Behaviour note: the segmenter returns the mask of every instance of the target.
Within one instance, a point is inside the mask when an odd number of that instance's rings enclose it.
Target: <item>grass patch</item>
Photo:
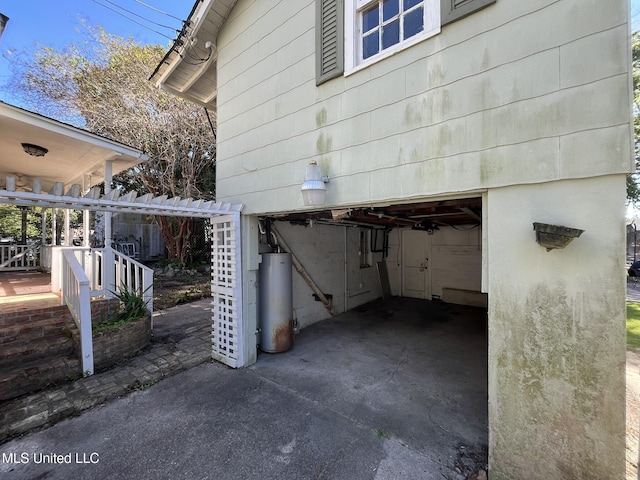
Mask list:
[[[627,348],[634,350],[640,350],[640,303],[632,302],[627,302],[627,320],[626,324],[627,332]]]

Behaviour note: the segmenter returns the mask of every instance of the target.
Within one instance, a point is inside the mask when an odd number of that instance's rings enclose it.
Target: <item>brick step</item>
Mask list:
[[[53,334],[27,340],[20,339],[10,342],[4,343],[0,349],[0,368],[16,366],[49,357],[62,355],[66,356],[70,356],[74,354],[72,335],[62,330]]]
[[[0,327],[0,347],[4,347],[7,344],[20,340],[26,343],[32,340],[46,336],[58,334],[64,334],[76,326],[68,317],[57,317],[54,318],[30,320],[6,326]]]
[[[38,359],[16,366],[0,369],[0,401],[4,401],[54,385],[64,383],[79,377],[81,373],[80,360],[72,356],[59,355],[45,359]]]
[[[59,305],[33,309],[27,309],[27,307],[23,307],[23,309],[0,314],[0,329],[13,325],[17,325],[29,322],[50,319],[69,318],[70,314],[67,306]]]

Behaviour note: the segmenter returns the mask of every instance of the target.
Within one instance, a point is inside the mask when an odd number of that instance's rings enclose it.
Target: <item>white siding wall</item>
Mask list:
[[[329,177],[327,204],[335,206],[414,198],[515,184],[532,183],[626,172],[630,167],[629,93],[626,2],[615,0],[536,0],[520,2],[502,0],[490,7],[443,28],[440,34],[352,75],[315,86],[314,1],[308,0],[259,2],[240,0],[218,39],[219,63],[219,96],[218,199],[246,204],[245,213],[265,213],[303,209],[299,190],[307,163],[315,158]],[[388,180],[401,177],[403,182]]]

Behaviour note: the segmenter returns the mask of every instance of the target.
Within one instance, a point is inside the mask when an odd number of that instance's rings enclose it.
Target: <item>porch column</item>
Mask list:
[[[57,210],[56,208],[52,208],[52,245],[56,246],[57,244],[58,246],[57,227]]]
[[[41,231],[41,243],[43,246],[46,245],[46,227],[47,209],[43,207],[42,210]]]
[[[64,236],[64,240],[63,245],[68,246],[72,245],[70,228],[70,210],[68,209],[64,209],[64,230],[63,228]]]
[[[83,210],[83,247],[89,247],[90,245],[90,219],[89,210]]]
[[[26,245],[27,241],[27,208],[29,208],[25,206],[21,206],[20,208],[21,212],[21,243],[22,245]]]
[[[112,212],[104,212],[104,246],[111,248],[112,243],[111,239],[112,235],[112,225],[111,221],[112,217]],[[112,160],[106,160],[104,168],[105,194],[106,195],[111,192],[112,172]]]

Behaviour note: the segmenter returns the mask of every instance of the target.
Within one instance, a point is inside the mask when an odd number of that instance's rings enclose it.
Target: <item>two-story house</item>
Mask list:
[[[330,306],[314,300],[301,277],[294,275],[293,309],[300,328],[381,296],[385,282],[393,295],[488,305],[488,407],[490,478],[616,479],[624,476],[625,436],[625,240],[624,235],[625,177],[632,169],[631,93],[628,2],[619,0],[202,0],[197,1],[185,29],[151,78],[158,86],[217,111],[217,193],[220,201],[243,205],[241,244],[241,299],[232,320],[241,366],[255,362],[259,257],[283,239],[322,293],[331,293]]]

